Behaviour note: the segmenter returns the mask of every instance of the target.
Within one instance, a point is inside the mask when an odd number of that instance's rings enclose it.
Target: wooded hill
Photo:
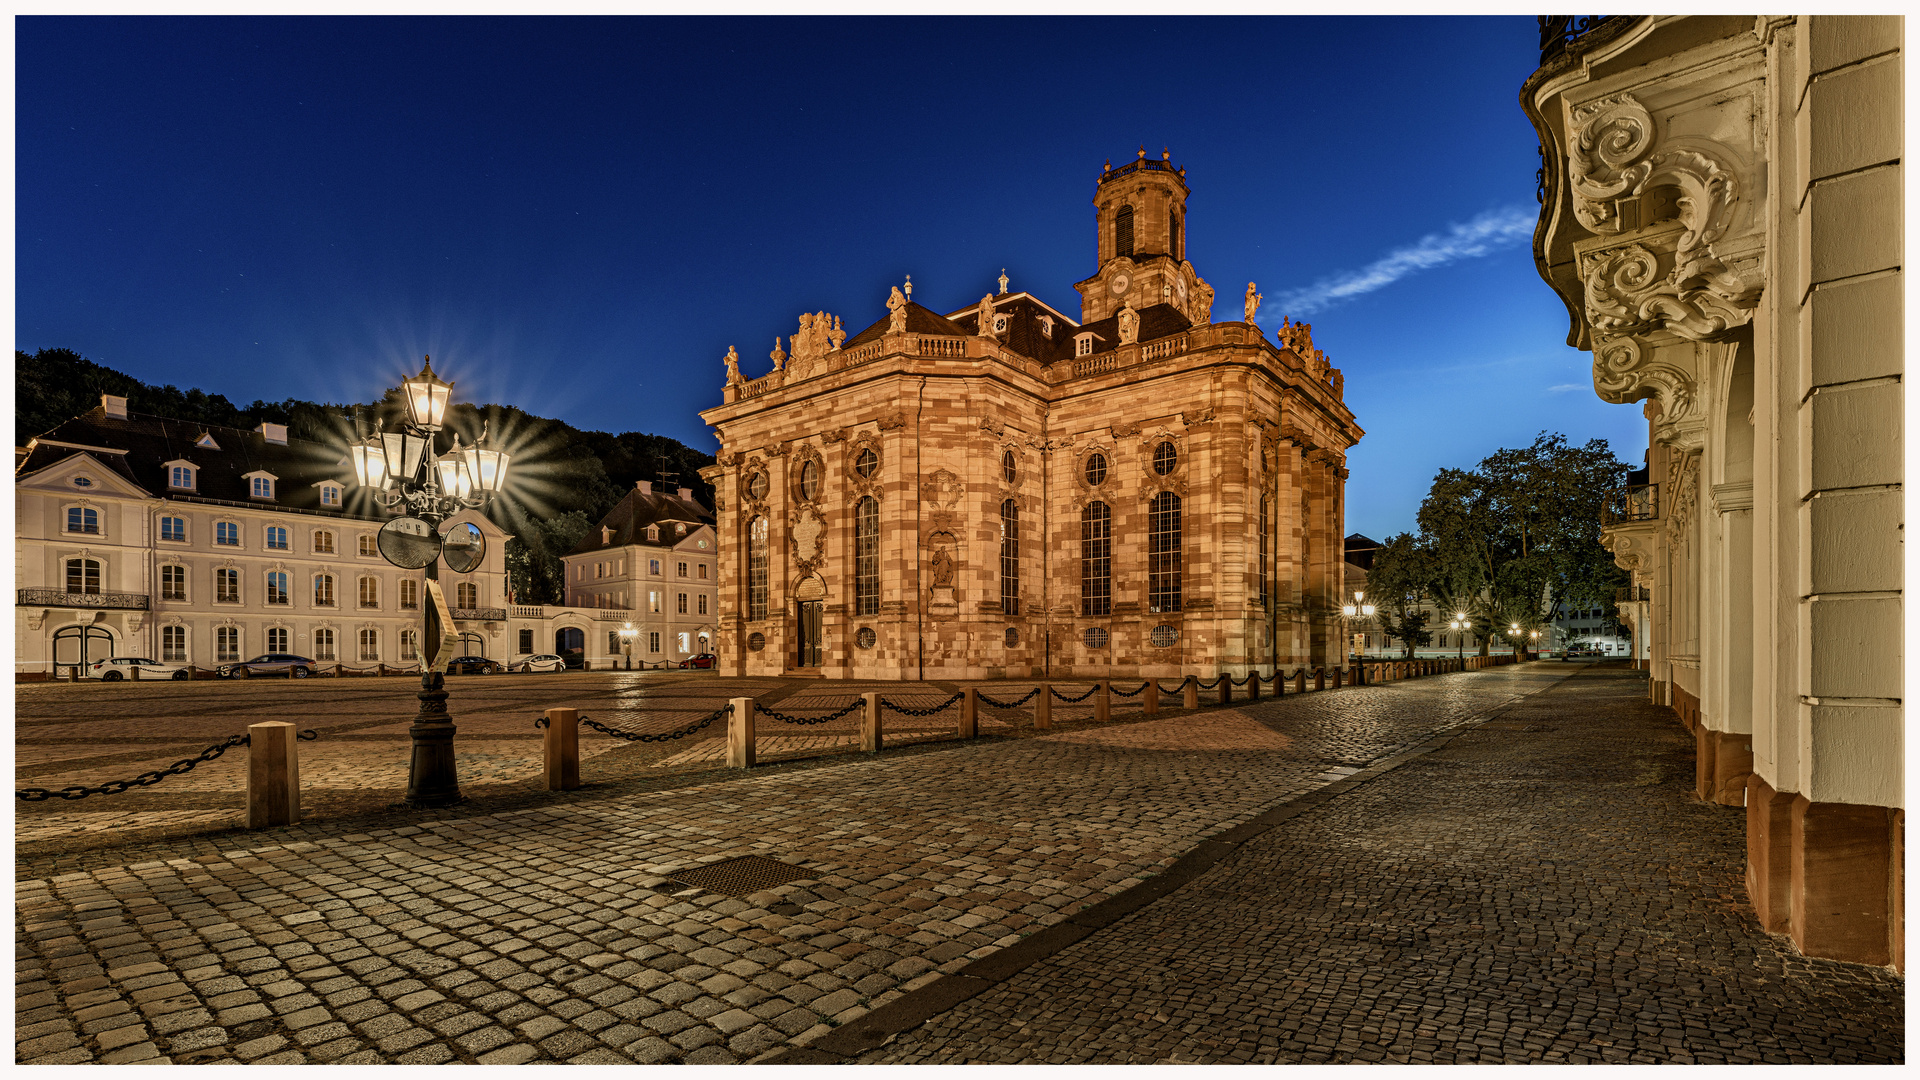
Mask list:
[[[572,549],[639,479],[692,490],[704,506],[712,507],[713,491],[697,474],[715,459],[670,438],[638,432],[583,431],[559,420],[535,416],[509,405],[454,405],[447,426],[470,444],[486,427],[496,445],[511,452],[510,498],[495,500],[487,515],[518,539],[508,547],[508,570],[518,604],[559,604],[565,597],[560,555]],[[380,401],[361,404],[325,404],[293,399],[236,406],[223,395],[149,384],[93,362],[68,349],[42,349],[32,354],[16,350],[16,446],[98,405],[102,394],[127,397],[130,412],[251,431],[261,423],[285,424],[292,438],[345,445],[398,418],[404,410],[395,386]]]

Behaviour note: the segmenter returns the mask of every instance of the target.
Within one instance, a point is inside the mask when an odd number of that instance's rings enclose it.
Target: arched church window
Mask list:
[[[1115,255],[1131,256],[1134,252],[1134,211],[1130,205],[1123,205],[1115,215]]]
[[[763,620],[767,617],[768,605],[768,521],[763,517],[756,517],[749,523],[747,542],[747,565],[748,619],[753,620]]]
[[[1163,441],[1156,447],[1152,463],[1153,470],[1156,474],[1165,476],[1175,470],[1178,463],[1178,455],[1175,446],[1169,441]]]
[[[1083,616],[1108,616],[1111,612],[1111,514],[1106,503],[1095,501],[1085,506],[1082,516],[1082,598]]]
[[[1176,213],[1171,219],[1170,253],[1175,260],[1179,260],[1183,258],[1181,243],[1182,222]]]
[[[1148,589],[1150,610],[1154,612],[1175,612],[1181,610],[1181,498],[1172,492],[1163,491],[1154,497],[1149,507],[1149,572]]]
[[[800,473],[799,485],[800,495],[803,500],[809,502],[815,501],[819,493],[820,485],[820,469],[818,463],[811,459],[807,459],[802,465]]]
[[[1104,482],[1108,471],[1108,465],[1105,456],[1099,452],[1089,456],[1086,462],[1084,476],[1089,487],[1097,487]]]
[[[879,518],[877,501],[869,495],[858,502],[855,509],[855,615],[873,615],[878,613],[879,601],[878,544]]]
[[[1014,500],[1010,498],[1003,501],[1001,508],[1002,526],[1001,579],[1002,613],[1007,616],[1018,616],[1020,601],[1019,578],[1020,565],[1018,509]]]
[[[1017,465],[1014,453],[1010,449],[1003,451],[1002,463],[1003,475],[1006,482],[1010,484],[1016,482],[1017,474]]]

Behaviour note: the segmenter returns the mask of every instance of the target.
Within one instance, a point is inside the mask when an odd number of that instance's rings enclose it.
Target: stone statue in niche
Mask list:
[[[930,564],[929,615],[946,619],[955,616],[958,610],[955,582],[957,571],[957,563],[953,553],[956,545],[953,535],[943,530],[934,533],[928,538],[931,549]]]
[[[743,381],[738,367],[738,358],[736,349],[730,346],[724,360],[727,376],[726,385],[734,385]],[[776,370],[778,370],[778,365],[776,361]]]
[[[1117,316],[1119,343],[1123,345],[1132,344],[1137,342],[1139,318],[1138,313],[1130,305],[1122,307]]]
[[[1248,282],[1244,305],[1244,321],[1250,324],[1255,323],[1257,312],[1263,298],[1263,294],[1257,293],[1255,282]]]
[[[906,300],[898,286],[892,288],[887,304],[890,313],[889,328],[889,333],[900,333],[906,331]]]
[[[933,584],[937,587],[949,587],[953,584],[955,569],[953,558],[945,546],[935,549],[932,559]]]

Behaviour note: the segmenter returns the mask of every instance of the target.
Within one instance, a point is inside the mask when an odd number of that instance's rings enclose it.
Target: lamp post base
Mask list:
[[[422,688],[418,695],[421,704],[420,711],[409,731],[413,744],[406,803],[409,807],[423,809],[451,806],[461,801],[453,745],[456,728],[447,714],[443,674],[430,671],[422,676]]]

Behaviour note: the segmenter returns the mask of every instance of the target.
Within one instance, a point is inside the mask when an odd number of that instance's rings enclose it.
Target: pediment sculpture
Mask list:
[[[790,353],[786,368],[792,378],[803,379],[822,372],[825,368],[824,362],[828,354],[839,349],[846,336],[837,317],[823,311],[815,313],[802,313],[799,317],[799,328],[789,340]],[[776,338],[776,352],[780,342]]]

